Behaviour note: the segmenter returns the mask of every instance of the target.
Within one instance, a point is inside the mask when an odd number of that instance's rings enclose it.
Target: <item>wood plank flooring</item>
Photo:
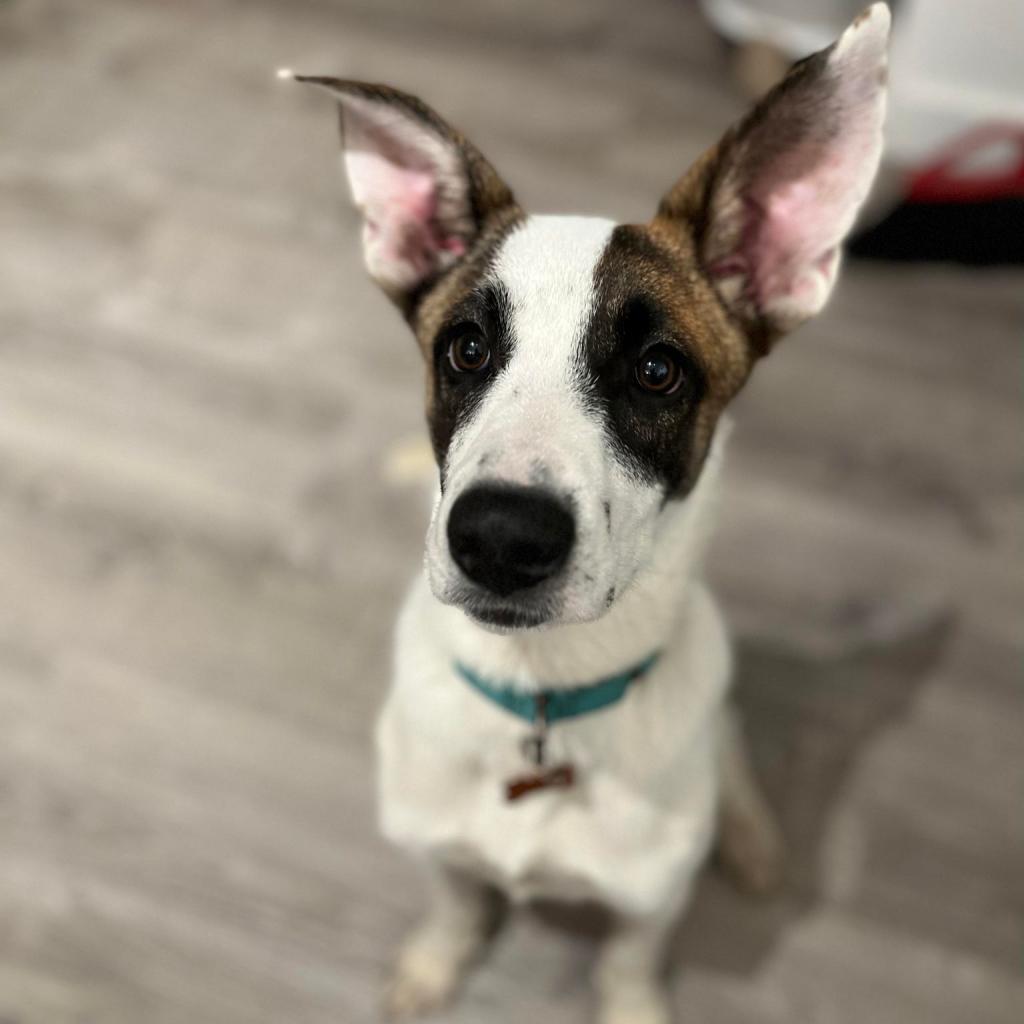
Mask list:
[[[668,0],[405,4],[395,0],[262,2],[9,0],[0,5],[0,1016],[1,1024],[353,1024],[373,1020],[389,956],[421,905],[416,870],[375,836],[370,726],[387,677],[389,628],[403,588],[420,560],[425,508],[416,488],[391,482],[385,468],[396,446],[422,434],[420,367],[402,324],[361,272],[355,220],[337,188],[333,115],[323,98],[275,82],[277,65],[391,81],[423,94],[478,141],[531,208],[644,218],[669,182],[741,110],[716,45],[692,5]],[[718,1024],[1016,1024],[1024,1019],[1024,787],[1022,277],[1019,273],[851,264],[829,312],[770,357],[738,403],[725,500],[709,571],[728,608],[740,645],[740,691],[759,761],[793,849],[792,879],[778,901],[750,904],[709,870],[673,953],[679,1020]],[[589,1004],[585,976],[597,933],[587,915],[541,912],[515,917],[447,1022],[584,1022]]]

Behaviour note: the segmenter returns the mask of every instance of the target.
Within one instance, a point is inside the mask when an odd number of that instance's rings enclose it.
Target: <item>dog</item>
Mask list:
[[[747,888],[767,891],[783,872],[781,837],[754,778],[729,699],[730,646],[720,610],[701,581],[700,560],[714,515],[728,404],[778,339],[821,310],[836,279],[843,242],[881,160],[889,9],[877,3],[863,12],[832,46],[802,61],[669,190],[646,225],[621,225],[599,218],[526,215],[496,170],[468,140],[419,99],[389,87],[326,77],[284,75],[328,90],[340,107],[344,167],[362,222],[365,265],[411,326],[426,363],[428,428],[440,475],[421,574],[412,587],[397,623],[393,682],[377,724],[380,818],[383,832],[427,865],[430,911],[400,953],[388,1003],[396,1017],[428,1012],[449,1000],[485,942],[495,888],[511,899],[598,900],[612,910],[614,924],[593,976],[602,1024],[664,1024],[672,1016],[660,969],[669,935],[713,846]]]

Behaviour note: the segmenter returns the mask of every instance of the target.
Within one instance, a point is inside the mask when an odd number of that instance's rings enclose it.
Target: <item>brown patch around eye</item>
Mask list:
[[[519,207],[508,207],[492,219],[465,257],[417,298],[415,305],[408,310],[407,318],[414,331],[426,367],[426,414],[436,458],[443,471],[447,449],[457,424],[457,412],[450,402],[444,401],[438,376],[439,364],[435,351],[435,343],[447,324],[452,321],[453,313],[484,281],[505,239],[525,218]]]
[[[669,495],[684,495],[693,486],[704,460],[719,414],[749,374],[752,356],[744,335],[731,323],[698,264],[692,239],[677,230],[670,234],[652,226],[621,226],[615,230],[595,274],[595,304],[583,355],[590,365],[594,402],[603,412],[615,451],[629,468],[648,480],[661,482]]]

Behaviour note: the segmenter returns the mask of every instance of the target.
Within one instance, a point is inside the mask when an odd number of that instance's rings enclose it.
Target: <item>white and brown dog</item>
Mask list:
[[[427,861],[432,881],[432,908],[401,954],[389,1001],[396,1014],[424,1012],[449,999],[482,941],[493,887],[514,898],[600,899],[618,920],[595,971],[601,1018],[607,1024],[655,1024],[671,1017],[658,974],[664,943],[716,838],[723,859],[752,887],[765,888],[780,874],[781,846],[729,713],[730,647],[719,609],[699,578],[699,559],[713,514],[725,407],[775,340],[821,310],[837,276],[840,246],[876,174],[882,144],[888,9],[878,3],[864,12],[833,46],[805,60],[672,187],[647,225],[617,225],[600,218],[528,216],[477,149],[422,102],[388,87],[321,77],[294,76],[327,89],[340,103],[346,169],[355,203],[365,218],[363,242],[369,272],[404,312],[428,367],[428,421],[441,477],[421,577],[413,586],[398,623],[394,680],[378,724],[380,816],[385,834]]]

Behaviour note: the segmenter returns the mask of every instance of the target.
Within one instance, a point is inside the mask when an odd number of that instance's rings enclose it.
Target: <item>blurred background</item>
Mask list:
[[[831,38],[859,4],[779,2],[404,0],[2,0],[0,18],[0,1016],[1,1024],[346,1024],[372,1020],[393,948],[421,908],[416,869],[375,836],[371,725],[388,679],[389,632],[402,591],[420,562],[425,520],[421,365],[406,328],[361,270],[357,222],[338,182],[335,113],[326,97],[274,80],[277,66],[387,81],[422,95],[479,143],[529,209],[647,219],[663,190],[790,61]],[[739,691],[759,764],[793,850],[789,883],[778,900],[749,903],[709,868],[672,952],[680,1020],[714,1024],[952,1024],[1024,1021],[1024,677],[1022,317],[1020,4],[918,2],[897,9],[892,144],[873,218],[827,312],[770,356],[738,402],[721,519],[708,570],[738,637]],[[590,1007],[584,977],[601,925],[585,915],[518,914],[446,1021],[582,1023]]]

